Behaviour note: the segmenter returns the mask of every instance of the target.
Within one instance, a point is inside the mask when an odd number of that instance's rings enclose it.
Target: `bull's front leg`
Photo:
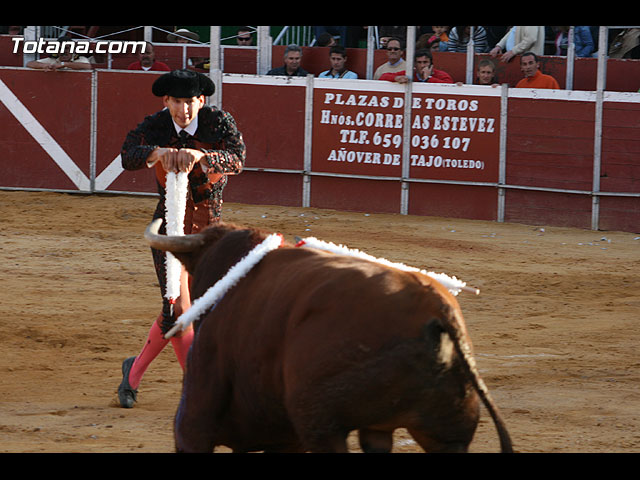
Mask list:
[[[194,415],[185,404],[183,397],[177,410],[175,418],[174,429],[174,433],[175,449],[177,453],[209,453],[213,452],[215,445],[214,432],[213,428],[203,428],[204,421],[200,421],[200,416]]]
[[[174,430],[175,450],[180,453],[212,453],[216,445],[216,434],[219,430],[216,419],[220,417],[225,392],[221,385],[207,369],[197,368],[197,355],[195,359],[193,345],[190,353],[183,383],[183,388],[181,397],[174,421]],[[193,374],[199,370],[200,374]]]

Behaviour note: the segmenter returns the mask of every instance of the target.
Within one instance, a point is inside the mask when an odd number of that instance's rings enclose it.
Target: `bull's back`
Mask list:
[[[271,253],[225,296],[201,328],[207,339],[218,346],[217,369],[234,388],[233,418],[242,418],[244,422],[257,421],[269,431],[268,418],[277,424],[287,423],[295,408],[299,415],[312,414],[320,401],[326,406],[346,402],[357,408],[358,401],[370,401],[367,395],[384,395],[400,372],[427,368],[432,357],[425,339],[425,326],[433,316],[437,316],[442,302],[448,300],[445,289],[410,274],[358,259],[302,249],[281,249]],[[422,385],[408,385],[403,388],[416,389]],[[358,391],[358,382],[369,387]],[[380,392],[374,391],[372,385],[379,385]]]
[[[287,316],[285,349],[283,353],[283,369],[290,411],[297,407],[301,416],[312,415],[320,403],[337,414],[365,424],[375,418],[381,421],[380,412],[390,412],[389,422],[402,422],[407,419],[392,416],[394,411],[401,417],[403,412],[412,410],[412,402],[421,401],[429,389],[447,389],[446,385],[435,379],[440,371],[437,361],[441,331],[430,331],[432,320],[440,318],[442,305],[448,303],[459,309],[455,299],[443,286],[423,275],[404,272],[375,263],[349,257],[338,257],[328,254],[301,258],[301,264],[309,264],[291,279],[299,294],[297,298],[291,297],[291,308]]]
[[[319,343],[326,345],[345,337],[366,341],[373,348],[390,338],[417,336],[430,315],[438,315],[442,302],[455,301],[444,288],[429,279],[356,258],[301,248],[277,250],[268,255],[247,278],[243,290],[249,294],[243,299],[234,299],[247,314],[248,319],[262,336],[266,335],[285,347],[289,346],[292,335],[317,331]]]

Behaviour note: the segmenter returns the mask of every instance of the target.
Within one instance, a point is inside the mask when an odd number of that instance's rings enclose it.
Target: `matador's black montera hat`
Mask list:
[[[208,76],[201,73],[186,69],[172,71],[161,76],[153,83],[152,90],[153,94],[160,97],[167,95],[178,98],[186,98],[197,97],[201,95],[210,96],[215,92],[215,86],[213,82]]]

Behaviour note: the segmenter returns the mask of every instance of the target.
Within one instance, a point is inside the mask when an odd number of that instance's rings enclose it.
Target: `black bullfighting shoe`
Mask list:
[[[124,360],[122,365],[123,379],[118,389],[118,394],[120,405],[124,408],[132,408],[137,400],[137,391],[130,386],[129,381],[129,372],[136,358],[135,355]]]

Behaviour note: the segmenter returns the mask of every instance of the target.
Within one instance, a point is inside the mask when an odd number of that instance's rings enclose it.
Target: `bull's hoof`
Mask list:
[[[130,386],[129,381],[129,372],[136,358],[135,356],[125,359],[122,365],[123,379],[118,389],[118,394],[120,405],[124,408],[132,408],[137,400],[137,391]]]

